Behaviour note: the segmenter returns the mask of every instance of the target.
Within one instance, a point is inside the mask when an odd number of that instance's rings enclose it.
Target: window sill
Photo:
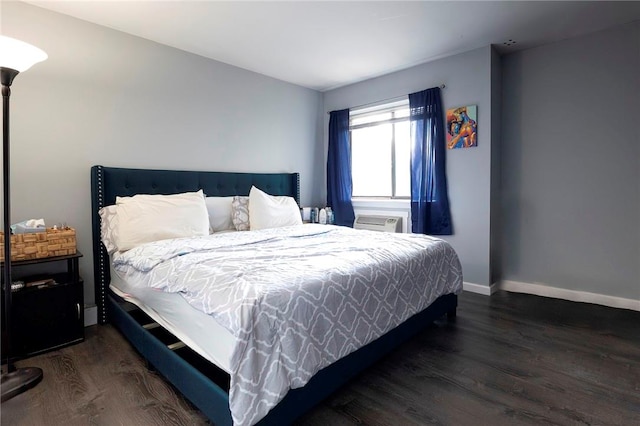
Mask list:
[[[394,209],[399,208],[410,208],[411,203],[409,199],[395,199],[373,198],[360,197],[358,198],[352,198],[352,204],[354,208],[361,207],[373,207]]]

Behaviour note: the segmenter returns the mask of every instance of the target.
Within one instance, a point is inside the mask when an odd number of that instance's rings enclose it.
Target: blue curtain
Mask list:
[[[447,189],[445,166],[445,147],[444,120],[441,101],[440,88],[436,87],[409,95],[411,132],[411,202],[412,232],[433,235],[452,235],[452,228]]]
[[[328,144],[327,177],[327,203],[333,210],[336,224],[346,226],[352,227],[355,217],[353,207],[351,201],[353,185],[352,185],[351,162],[351,148],[349,136],[349,109],[330,112]]]

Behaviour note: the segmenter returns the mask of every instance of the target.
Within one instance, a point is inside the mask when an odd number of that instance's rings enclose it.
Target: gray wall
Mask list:
[[[447,150],[447,171],[454,235],[446,238],[457,251],[461,259],[465,282],[490,286],[490,236],[491,144],[492,130],[491,107],[491,47],[486,47],[469,52],[449,57],[369,80],[330,91],[324,93],[324,111],[330,111],[358,106],[405,95],[445,83],[447,87],[442,91],[444,108],[478,104],[478,148]],[[325,117],[325,129],[328,129],[328,117]],[[326,148],[327,136],[325,131],[324,142]]]
[[[503,121],[501,174],[504,227],[503,238],[503,279],[538,284],[640,300],[640,133],[637,125],[640,108],[640,23],[633,24],[516,53],[503,57]]]
[[[12,221],[43,217],[51,225],[64,221],[77,229],[82,253],[81,273],[85,281],[85,301],[93,301],[90,231],[90,166],[97,164],[127,167],[266,172],[300,171],[302,204],[321,204],[323,183],[322,144],[320,125],[322,97],[319,92],[303,88],[112,30],[22,3],[2,2],[1,19],[2,33],[36,45],[48,53],[49,59],[17,77],[12,87],[11,110]]]

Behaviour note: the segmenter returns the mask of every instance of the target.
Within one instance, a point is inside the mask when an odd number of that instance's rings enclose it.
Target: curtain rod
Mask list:
[[[360,105],[351,107],[348,109],[358,109],[377,105],[391,102],[400,100],[404,98],[406,96],[399,96],[397,97],[391,98],[378,101],[367,104]],[[441,89],[443,89],[447,86],[444,84],[437,86]],[[331,111],[327,111],[327,115],[331,113]]]

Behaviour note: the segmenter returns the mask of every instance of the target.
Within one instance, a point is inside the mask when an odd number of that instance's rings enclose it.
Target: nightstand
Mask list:
[[[39,285],[34,285],[12,291],[12,344],[11,355],[15,358],[23,358],[83,341],[84,337],[84,311],[83,282],[79,275],[78,261],[82,254],[78,252],[73,255],[69,255],[12,262],[12,279],[14,283],[19,280],[26,283],[43,282]],[[62,262],[66,262],[66,270],[60,272]]]

